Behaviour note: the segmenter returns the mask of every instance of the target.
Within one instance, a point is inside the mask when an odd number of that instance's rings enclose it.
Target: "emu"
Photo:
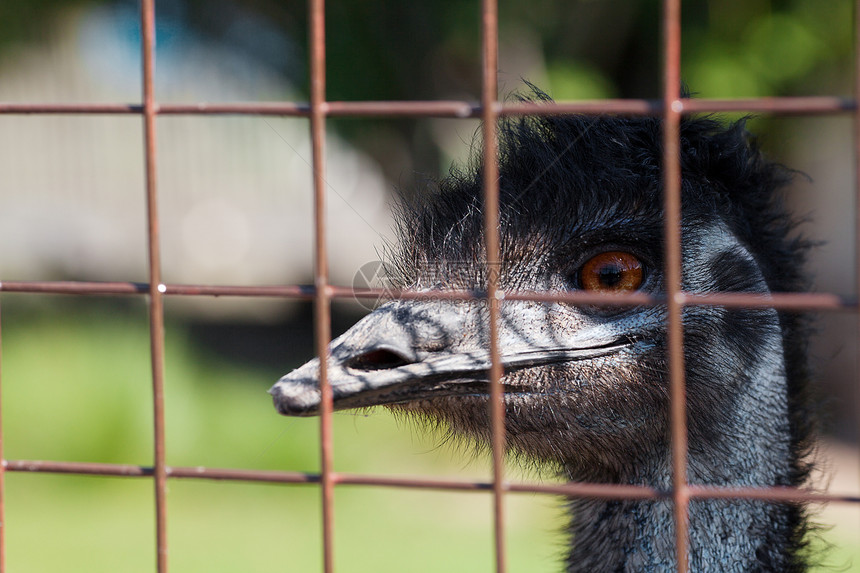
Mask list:
[[[508,453],[553,469],[566,480],[671,487],[665,306],[603,307],[520,301],[502,302],[499,338],[503,367],[506,445]],[[500,288],[508,290],[660,293],[663,285],[661,120],[654,118],[552,116],[502,120],[499,126],[501,266],[497,271]],[[399,243],[391,250],[396,285],[428,293],[428,300],[394,300],[381,306],[331,343],[329,373],[336,410],[384,405],[485,445],[490,439],[487,374],[489,365],[487,311],[480,302],[432,301],[435,290],[485,288],[487,277],[482,229],[482,164],[478,153],[466,168],[454,169],[428,193],[403,202],[398,212]],[[807,481],[813,432],[807,395],[806,319],[769,308],[743,309],[687,305],[683,310],[688,429],[688,481],[717,486],[797,486]],[[681,125],[683,290],[696,293],[739,292],[763,294],[806,289],[803,262],[808,248],[780,197],[793,172],[764,158],[742,121],[728,125],[712,117],[685,118]],[[693,571],[799,571],[807,569],[806,509],[800,504],[744,500],[691,500],[689,569]],[[569,500],[571,543],[566,571],[662,572],[675,570],[674,527],[670,500]],[[319,412],[318,358],[280,379],[270,391],[280,414],[305,416]]]

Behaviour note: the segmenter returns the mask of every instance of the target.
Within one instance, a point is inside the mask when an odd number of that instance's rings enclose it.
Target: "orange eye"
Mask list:
[[[642,262],[632,254],[621,251],[608,251],[599,254],[588,260],[582,267],[579,274],[579,280],[581,288],[587,291],[604,292],[619,292],[636,290],[643,284],[644,274]]]

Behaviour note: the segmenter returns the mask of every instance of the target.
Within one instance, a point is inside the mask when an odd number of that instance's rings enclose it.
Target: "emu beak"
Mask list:
[[[490,391],[487,385],[490,362],[486,332],[486,316],[477,303],[445,304],[436,302],[394,301],[380,307],[332,342],[329,348],[328,377],[337,410],[407,402],[443,396],[463,395],[484,396]],[[521,320],[524,312],[531,315],[527,321],[538,326],[531,331],[510,327],[512,319],[503,313],[500,339],[501,361],[506,373],[535,366],[595,358],[617,352],[632,342],[607,328],[587,328],[573,336],[562,337],[552,332],[546,314],[551,311],[548,306],[510,303]],[[279,413],[292,416],[309,416],[319,413],[321,396],[319,388],[319,361],[318,357],[281,378],[269,391]],[[523,392],[529,389],[505,385],[505,392]]]

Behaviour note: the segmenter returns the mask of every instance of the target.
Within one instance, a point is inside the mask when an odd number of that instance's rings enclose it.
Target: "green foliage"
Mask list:
[[[0,5],[0,52],[4,48],[19,42],[37,42],[51,33],[53,20],[57,14],[87,5],[103,3],[107,0],[76,0],[72,2],[68,0],[4,0]]]
[[[683,77],[696,93],[704,97],[758,97],[778,95],[810,95],[844,89],[844,72],[849,67],[852,47],[852,6],[849,0],[832,0],[825,3],[806,0],[795,0],[763,5],[722,2],[708,3],[707,17],[700,13],[684,30]]]
[[[614,97],[615,93],[615,86],[601,71],[590,66],[576,63],[572,63],[565,65],[557,64],[548,66],[547,73],[549,84],[546,88],[555,100],[573,100],[598,99]]]

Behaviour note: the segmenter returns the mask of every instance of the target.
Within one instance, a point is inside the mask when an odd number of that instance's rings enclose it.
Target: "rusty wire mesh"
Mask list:
[[[857,300],[831,294],[779,293],[766,298],[757,295],[724,293],[703,295],[681,292],[679,121],[687,113],[740,111],[792,115],[854,113],[856,167],[860,181],[860,116],[857,112],[860,74],[855,72],[855,97],[789,97],[739,100],[689,99],[681,97],[680,59],[681,41],[680,0],[663,0],[663,99],[587,101],[546,104],[503,103],[498,100],[498,17],[496,0],[482,0],[482,88],[480,104],[458,101],[371,101],[339,102],[326,100],[325,0],[310,0],[310,101],[273,103],[158,104],[154,94],[155,0],[141,0],[143,103],[139,104],[82,104],[0,103],[0,114],[127,114],[141,116],[144,121],[148,256],[148,283],[110,282],[6,281],[0,284],[0,292],[138,296],[148,298],[154,431],[154,456],[152,466],[56,461],[4,460],[0,469],[0,561],[0,572],[5,571],[4,473],[9,471],[153,478],[155,493],[157,571],[168,571],[167,530],[168,521],[167,488],[168,479],[240,480],[249,482],[318,483],[322,491],[323,568],[326,573],[334,571],[334,490],[339,484],[446,490],[486,490],[493,496],[496,571],[505,572],[504,498],[510,492],[528,492],[609,499],[671,499],[675,506],[677,571],[687,570],[687,510],[690,499],[717,498],[860,503],[860,498],[819,493],[793,488],[721,488],[686,483],[686,416],[681,309],[686,305],[719,305],[729,307],[768,307],[782,310],[857,311]],[[501,292],[491,280],[486,293],[460,292],[433,293],[438,299],[467,300],[480,296],[490,302],[491,393],[493,470],[491,481],[395,477],[335,472],[333,468],[332,395],[326,374],[326,360],[321,361],[321,466],[319,474],[206,467],[173,467],[166,465],[164,410],[164,298],[178,296],[278,297],[313,301],[316,354],[324,355],[331,338],[330,309],[332,299],[393,297],[416,298],[421,294],[389,290],[347,288],[329,284],[326,240],[325,127],[327,117],[429,117],[480,118],[483,123],[486,204],[484,225],[488,265],[499,261],[496,121],[503,116],[557,113],[659,115],[664,121],[665,256],[666,292],[661,297],[638,293],[608,296],[585,293]],[[503,474],[504,415],[497,331],[499,306],[504,299],[562,302],[577,304],[666,304],[670,361],[673,486],[668,492],[642,486],[583,483],[549,484],[508,482]],[[312,137],[315,247],[315,285],[243,286],[163,284],[161,274],[158,207],[156,118],[160,115],[228,115],[232,114],[308,117]],[[860,43],[856,42],[855,65],[860,65]],[[860,263],[855,283],[860,286]],[[860,235],[854,239],[860,254]],[[860,15],[854,29],[860,29]]]

